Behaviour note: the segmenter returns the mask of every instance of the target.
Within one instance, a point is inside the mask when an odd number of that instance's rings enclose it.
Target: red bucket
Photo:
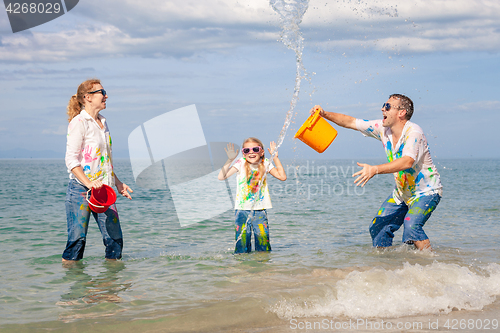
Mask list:
[[[111,187],[107,185],[103,185],[100,189],[93,188],[87,192],[87,200],[89,204],[90,209],[94,212],[98,213],[102,213],[106,211],[110,206],[116,202],[116,193]],[[88,196],[91,191],[90,200]]]

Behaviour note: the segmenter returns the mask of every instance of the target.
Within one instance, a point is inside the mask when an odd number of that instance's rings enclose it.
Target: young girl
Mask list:
[[[267,173],[282,181],[286,180],[286,174],[276,152],[274,159],[275,167],[265,156],[264,146],[260,140],[250,137],[243,142],[242,149],[243,157],[238,160],[231,168],[230,165],[238,155],[238,152],[234,150],[234,144],[228,144],[225,150],[227,154],[228,159],[222,168],[217,179],[224,180],[237,172],[237,188],[235,204],[235,226],[236,236],[235,253],[247,253],[251,252],[251,235],[253,230],[255,242],[255,251],[271,251],[269,239],[269,230],[266,209],[272,208],[267,183]],[[275,142],[271,142],[268,151],[272,155],[276,148]]]

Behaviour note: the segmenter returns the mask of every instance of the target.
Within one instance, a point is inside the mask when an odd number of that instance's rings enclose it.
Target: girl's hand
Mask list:
[[[237,157],[239,152],[234,149],[234,144],[230,143],[228,143],[227,146],[227,148],[225,148],[225,151],[228,157],[228,159],[232,161],[233,160]]]
[[[274,141],[271,141],[268,150],[272,157],[274,151],[276,151],[275,155],[274,156],[275,158],[278,157],[278,151],[276,149],[276,145]]]

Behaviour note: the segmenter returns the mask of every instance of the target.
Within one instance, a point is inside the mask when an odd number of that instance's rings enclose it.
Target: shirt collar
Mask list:
[[[82,109],[80,113],[84,119],[94,121],[94,119],[87,113],[85,109]],[[106,120],[106,118],[100,114],[97,115],[97,116],[101,121],[103,125],[105,124]]]

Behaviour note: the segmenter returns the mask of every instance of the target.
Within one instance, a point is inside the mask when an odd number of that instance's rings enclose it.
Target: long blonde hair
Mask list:
[[[246,139],[245,139],[242,145],[242,147],[246,144],[244,143],[252,142],[257,143],[261,148],[264,152],[264,153],[261,157],[260,163],[259,164],[257,177],[258,175],[259,179],[263,177],[265,170],[264,162],[265,158],[265,152],[263,143],[258,139],[254,137],[250,137]],[[250,180],[250,176],[251,174],[250,167],[250,163],[245,159],[245,168],[247,180],[247,184]]]
[[[80,113],[83,108],[84,104],[84,100],[83,98],[85,94],[92,90],[93,86],[97,84],[101,84],[100,79],[90,79],[85,81],[80,84],[77,90],[77,94],[76,94],[71,97],[67,107],[68,120],[70,123],[72,119]]]

